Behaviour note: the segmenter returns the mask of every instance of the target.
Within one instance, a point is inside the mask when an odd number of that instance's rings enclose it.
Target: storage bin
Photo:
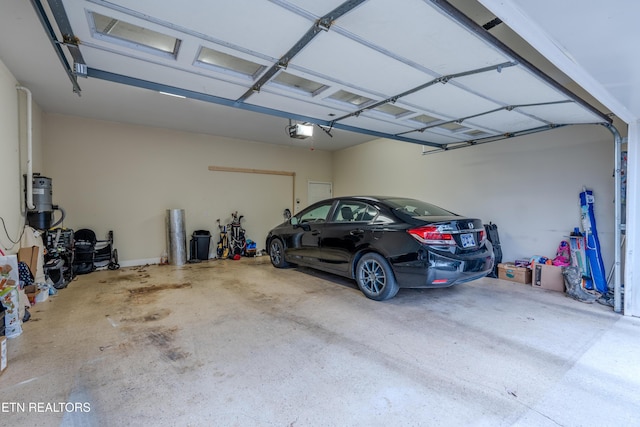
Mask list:
[[[192,237],[190,244],[190,248],[191,252],[190,257],[191,260],[209,260],[209,252],[211,235],[208,230],[197,230],[193,232]]]

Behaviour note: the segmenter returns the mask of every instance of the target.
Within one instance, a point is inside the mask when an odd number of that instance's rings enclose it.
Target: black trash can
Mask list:
[[[211,235],[208,230],[197,230],[193,232],[192,237],[190,244],[190,248],[191,252],[190,257],[191,260],[209,260],[209,252]]]

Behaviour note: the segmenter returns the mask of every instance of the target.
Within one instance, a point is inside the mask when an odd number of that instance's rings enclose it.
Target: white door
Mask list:
[[[320,182],[308,181],[308,206],[318,201],[324,200],[332,197],[332,182]]]

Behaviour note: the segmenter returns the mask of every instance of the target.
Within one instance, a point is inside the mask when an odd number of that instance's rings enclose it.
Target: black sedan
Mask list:
[[[398,197],[375,197],[355,196],[330,199],[315,203],[270,231],[266,243],[272,264],[278,268],[296,265],[311,267],[355,279],[362,292],[369,298],[380,301],[394,297],[400,288],[426,288],[447,287],[486,276],[493,269],[494,259],[492,246],[486,238],[485,230],[481,220],[461,216],[422,201]]]

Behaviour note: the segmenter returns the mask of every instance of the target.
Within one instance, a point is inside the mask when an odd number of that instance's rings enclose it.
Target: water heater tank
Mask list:
[[[35,207],[29,211],[42,212],[51,212],[54,210],[52,202],[52,182],[51,178],[46,177],[34,174],[32,179],[33,191],[33,203]]]

